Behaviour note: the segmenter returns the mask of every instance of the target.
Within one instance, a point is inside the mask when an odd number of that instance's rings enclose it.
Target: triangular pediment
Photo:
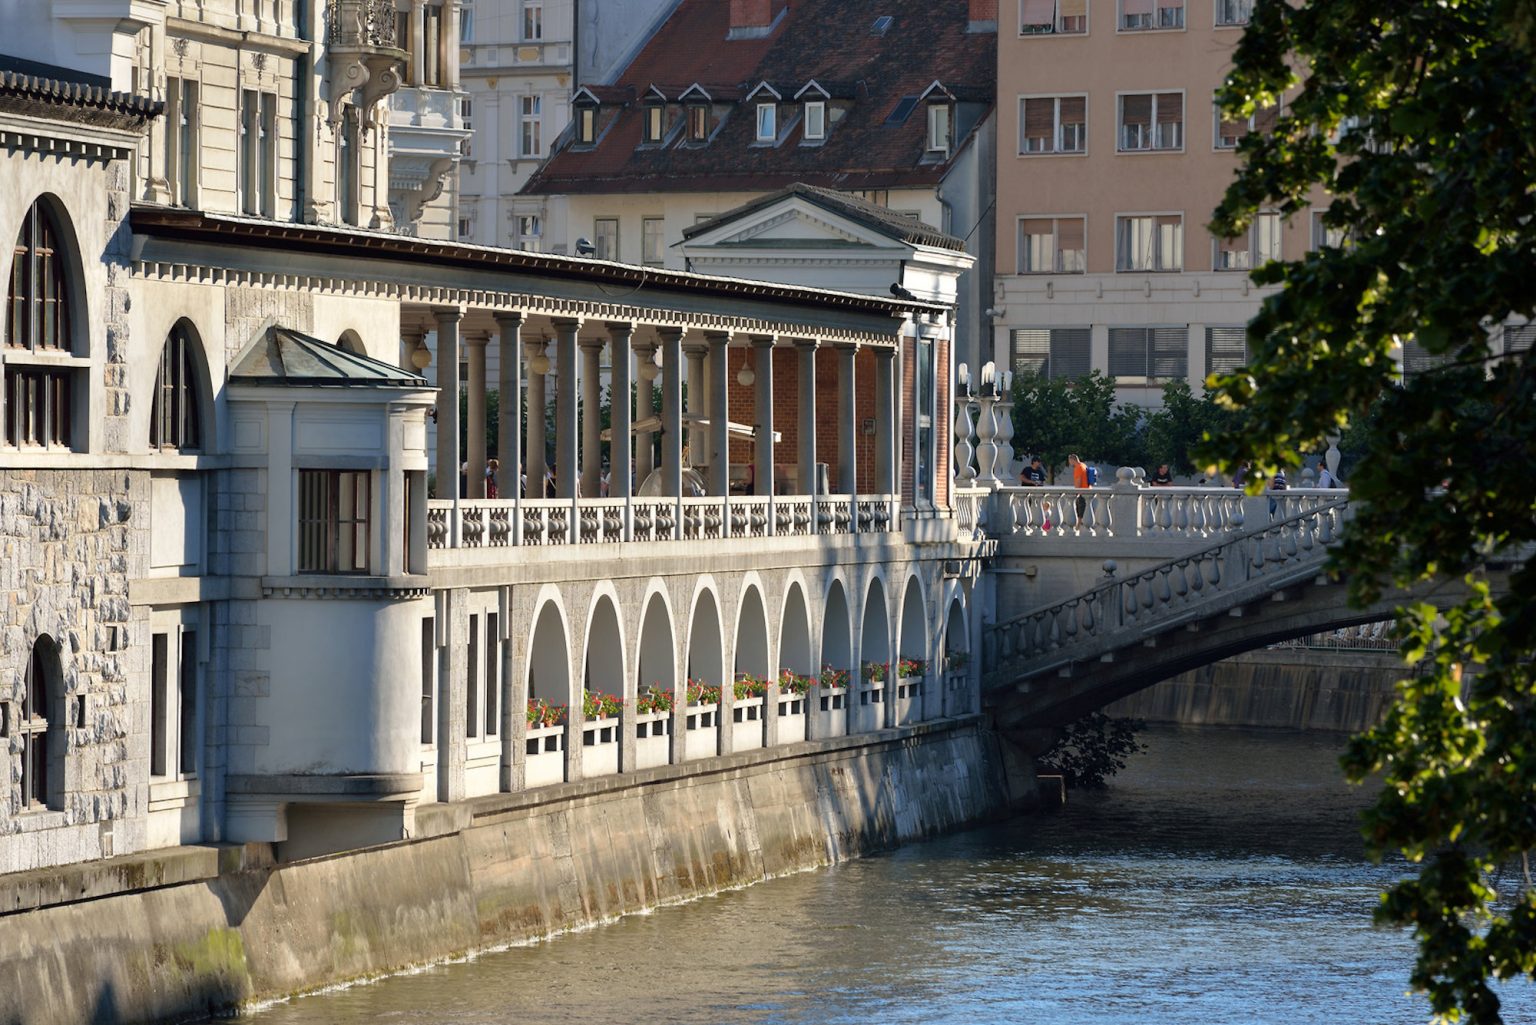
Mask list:
[[[797,249],[820,249],[824,248],[886,250],[905,248],[903,243],[872,227],[795,198],[757,210],[748,216],[731,219],[712,230],[708,229],[690,237],[686,244],[689,248],[714,246],[734,248]]]

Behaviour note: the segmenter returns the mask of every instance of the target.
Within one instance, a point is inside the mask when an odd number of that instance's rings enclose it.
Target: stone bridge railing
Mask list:
[[[1259,598],[1316,575],[1347,517],[1348,497],[1328,497],[1326,492],[1309,496],[1285,493],[1300,508],[1259,527],[1239,530],[1241,510],[1190,502],[1182,506],[1186,531],[1197,529],[1218,533],[1203,513],[1215,507],[1231,532],[1215,542],[1126,577],[1112,578],[1085,592],[984,628],[982,642],[985,686],[999,686],[1072,662],[1099,658],[1146,636],[1204,618],[1234,604]],[[1172,530],[1172,508],[1178,496],[1149,495],[1149,526],[1138,516],[1120,530]],[[1037,501],[1056,513],[1055,497],[1029,495],[1025,502]],[[1065,530],[1091,529],[1085,518],[1073,519]],[[1069,518],[1076,511],[1068,496]]]

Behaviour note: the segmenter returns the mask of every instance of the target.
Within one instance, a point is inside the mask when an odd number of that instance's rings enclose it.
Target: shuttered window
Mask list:
[[[1016,373],[1034,373],[1047,378],[1074,378],[1088,375],[1091,364],[1090,358],[1091,330],[1083,328],[1016,329],[1013,333],[1013,368]]]
[[[1165,380],[1186,377],[1188,360],[1188,326],[1174,327],[1137,327],[1109,329],[1109,374],[1117,378],[1121,377]]]
[[[1206,328],[1206,354],[1205,375],[1232,373],[1247,363],[1246,337],[1246,326],[1212,326]]]

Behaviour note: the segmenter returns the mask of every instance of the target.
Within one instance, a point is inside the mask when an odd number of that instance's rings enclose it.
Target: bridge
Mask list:
[[[1000,543],[993,571],[1045,577],[1040,565],[1056,548],[1074,567],[1058,568],[1042,588],[1060,593],[1062,584],[1090,572],[1101,574],[1097,582],[1008,616],[1028,595],[998,595],[999,621],[981,628],[981,694],[1002,733],[1025,743],[1030,731],[1057,726],[1176,674],[1255,648],[1332,629],[1390,618],[1397,606],[1410,600],[1446,605],[1465,597],[1460,580],[1434,581],[1410,592],[1388,591],[1369,607],[1350,607],[1345,583],[1325,571],[1328,554],[1349,516],[1348,494],[1341,490],[1298,489],[1274,496],[1245,497],[1231,488],[1148,489],[1137,487],[1123,470],[1119,485],[1082,494],[1071,489],[1003,488],[977,505],[977,525]],[[1126,570],[1105,552],[1136,552],[1147,565]],[[1173,555],[1148,562],[1143,553],[1173,548]],[[1504,574],[1495,570],[1495,588],[1502,587]]]

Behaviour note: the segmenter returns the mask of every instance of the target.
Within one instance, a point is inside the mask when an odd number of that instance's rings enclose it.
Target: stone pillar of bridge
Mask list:
[[[487,376],[486,357],[489,335],[477,332],[465,336],[464,341],[468,359],[467,408],[465,459],[467,466],[465,481],[466,498],[481,499],[486,498],[486,478],[485,473],[487,458],[486,432]]]
[[[557,337],[555,446],[556,450],[556,496],[572,500],[578,493],[577,337],[581,322],[573,319],[558,319],[553,322]]]

